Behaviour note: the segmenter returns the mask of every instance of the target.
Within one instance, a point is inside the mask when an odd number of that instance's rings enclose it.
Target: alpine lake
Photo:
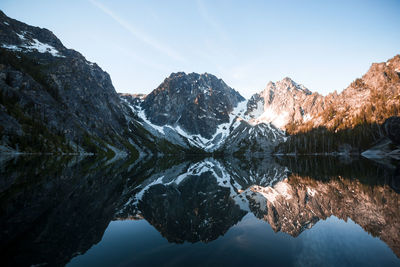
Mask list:
[[[177,156],[134,160],[128,158],[100,159],[93,157],[24,156],[14,157],[1,156],[0,161],[0,243],[3,266],[236,266],[400,266],[400,163],[391,161],[378,162],[358,157],[278,157],[262,156],[251,158],[239,158],[181,157]]]

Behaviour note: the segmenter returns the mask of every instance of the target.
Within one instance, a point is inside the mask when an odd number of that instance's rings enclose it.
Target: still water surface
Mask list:
[[[281,266],[400,266],[400,174],[397,161],[382,164],[362,159],[341,159],[333,157],[224,159],[206,158],[164,158],[144,160],[139,163],[126,159],[114,161],[92,158],[66,158],[21,157],[17,158],[3,158],[0,164],[0,223],[1,229],[0,242],[2,258],[10,266],[28,266],[36,264],[47,264],[51,266],[178,266],[220,266],[224,264],[254,266],[266,265]]]

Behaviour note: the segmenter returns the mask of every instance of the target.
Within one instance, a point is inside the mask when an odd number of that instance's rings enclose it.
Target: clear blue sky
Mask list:
[[[7,15],[32,25],[48,28],[56,34],[66,46],[79,51],[89,60],[97,63],[109,73],[118,92],[147,93],[154,89],[172,72],[183,71],[215,74],[246,97],[263,89],[269,80],[276,81],[288,76],[312,90],[325,94],[335,90],[340,91],[367,71],[371,63],[385,61],[400,52],[400,0],[321,1],[274,1],[216,0],[146,1],[66,0],[62,1],[46,0],[0,0],[0,7]]]

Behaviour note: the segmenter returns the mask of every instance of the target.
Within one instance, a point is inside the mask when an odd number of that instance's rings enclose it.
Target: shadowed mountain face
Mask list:
[[[160,86],[145,97],[142,106],[148,119],[153,123],[160,126],[165,125],[179,126],[189,134],[198,134],[205,138],[210,139],[216,132],[218,125],[229,122],[229,114],[238,103],[245,99],[236,91],[228,86],[220,79],[210,74],[201,74],[193,73],[187,74],[180,72],[171,74]]]
[[[0,23],[0,85],[1,105],[6,107],[0,110],[1,131],[11,139],[19,139],[19,149],[26,151],[28,147],[22,147],[34,130],[39,130],[36,124],[43,124],[47,129],[49,135],[62,135],[66,150],[69,142],[74,142],[86,150],[88,149],[83,143],[83,135],[94,135],[108,143],[124,131],[128,123],[124,117],[124,110],[119,98],[113,86],[109,75],[96,64],[88,61],[79,53],[71,49],[65,48],[57,37],[49,30],[31,26],[10,18],[0,11],[0,21],[7,21],[7,24]],[[40,152],[50,152],[55,148],[45,147]],[[11,140],[2,145],[11,146],[15,143]],[[28,149],[35,151],[35,146]],[[52,139],[47,136],[48,142]],[[20,114],[15,110],[20,109]]]
[[[287,233],[297,238],[304,232],[331,216],[355,222],[373,236],[378,237],[388,245],[396,255],[400,255],[399,241],[400,223],[400,195],[395,191],[399,189],[399,169],[393,166],[383,167],[368,161],[356,159],[343,161],[336,158],[289,158],[237,159],[233,158],[217,159],[210,158],[194,159],[155,158],[147,162],[135,163],[128,159],[112,162],[90,158],[64,158],[47,159],[41,158],[5,159],[1,161],[0,174],[1,179],[0,190],[0,242],[1,252],[8,265],[28,266],[34,264],[47,263],[54,266],[65,264],[78,254],[83,254],[95,244],[102,242],[103,235],[110,222],[124,220],[146,220],[171,244],[204,243],[210,244],[228,234],[246,217],[251,215],[267,222],[274,231]]]
[[[106,155],[127,153],[137,157],[161,152],[168,153],[182,151],[180,147],[170,144],[164,139],[154,137],[137,122],[131,110],[120,98],[113,87],[110,76],[95,63],[89,62],[77,51],[64,47],[60,40],[49,30],[28,25],[8,17],[0,10],[0,151],[12,152],[57,153],[65,152],[107,154]]]

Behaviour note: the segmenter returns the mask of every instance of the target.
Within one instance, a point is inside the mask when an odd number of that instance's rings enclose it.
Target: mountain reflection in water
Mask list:
[[[0,222],[0,248],[7,265],[29,266],[34,264],[71,265],[106,264],[106,258],[121,254],[115,265],[148,264],[157,258],[163,264],[221,264],[240,256],[235,263],[241,260],[251,265],[266,263],[290,265],[328,265],[338,263],[337,258],[342,256],[341,265],[367,264],[400,265],[400,180],[399,169],[396,164],[382,165],[363,159],[342,159],[330,157],[289,158],[223,158],[193,158],[189,159],[169,158],[150,159],[139,163],[126,159],[113,162],[89,157],[75,158],[20,157],[16,158],[2,158],[0,166],[0,201],[1,205]],[[323,244],[329,245],[328,232],[335,240],[345,233],[344,237],[360,255],[347,255],[344,248],[323,249]],[[320,242],[321,249],[310,249],[306,239]],[[136,233],[125,244],[124,227]],[[120,250],[107,248],[110,244],[122,246]],[[363,250],[381,251],[380,256],[374,255]],[[242,247],[235,249],[234,243],[240,241]],[[157,235],[150,229],[156,229],[161,235]],[[309,253],[304,257],[305,246]]]

